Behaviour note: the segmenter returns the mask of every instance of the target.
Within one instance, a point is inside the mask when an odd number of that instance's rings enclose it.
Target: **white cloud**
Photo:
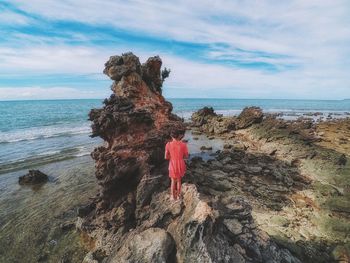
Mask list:
[[[24,25],[29,24],[30,20],[32,20],[23,15],[10,11],[1,11],[0,9],[0,25]]]
[[[50,73],[70,73],[74,74],[89,73],[95,73],[103,71],[103,66],[105,62],[109,57],[107,53],[95,48],[63,46],[39,46],[37,47],[9,48],[0,48],[0,58],[1,56],[0,70],[4,73],[12,73],[16,72],[23,73],[34,73],[36,72],[41,74]]]
[[[348,73],[350,65],[350,7],[347,0],[242,1],[235,0],[201,1],[160,1],[140,0],[136,1],[94,0],[33,0],[29,1],[16,0],[12,1],[25,11],[45,17],[49,20],[70,20],[93,24],[106,25],[117,28],[172,40],[200,43],[206,43],[212,47],[204,57],[212,60],[221,59],[237,59],[244,62],[263,62],[275,65],[279,72],[266,72],[253,68],[202,63],[181,58],[181,54],[160,53],[165,65],[172,69],[172,74],[168,82],[169,87],[188,87],[195,90],[206,89],[232,89],[248,96],[276,96],[305,97],[310,96],[314,98],[326,97],[333,98],[350,97],[350,77]],[[76,74],[101,72],[105,61],[112,55],[127,51],[119,47],[114,50],[106,50],[101,47],[67,46],[58,39],[56,44],[45,45],[46,40],[38,43],[33,39],[31,44],[19,49],[11,47],[0,48],[0,71],[5,72],[14,72],[67,73]],[[146,56],[153,55],[143,50],[135,49],[130,42],[130,47],[145,60]],[[236,47],[249,52],[244,54],[237,52]],[[26,36],[18,34],[24,43]],[[256,51],[273,55],[263,56]],[[225,44],[218,47],[217,43]]]
[[[43,99],[78,99],[103,98],[107,95],[105,91],[85,90],[78,89],[66,87],[22,87],[18,88],[6,87],[0,87],[0,100],[20,100]]]

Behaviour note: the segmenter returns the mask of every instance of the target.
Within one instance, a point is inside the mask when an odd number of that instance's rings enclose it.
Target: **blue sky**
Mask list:
[[[111,81],[102,74],[103,65],[109,56],[131,51],[140,57],[141,62],[154,55],[160,55],[164,65],[172,70],[170,78],[165,82],[163,90],[166,97],[264,98],[317,99],[337,99],[350,98],[350,4],[348,0],[315,0],[279,1],[275,0],[245,1],[225,0],[209,1],[176,1],[54,0],[9,1],[0,0],[0,100],[23,99],[94,98],[102,98],[109,95]]]

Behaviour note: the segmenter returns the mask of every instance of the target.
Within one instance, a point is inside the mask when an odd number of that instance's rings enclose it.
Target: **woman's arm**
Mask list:
[[[183,145],[183,156],[186,160],[189,156],[189,153],[187,144],[185,143],[183,143],[184,147]]]
[[[165,147],[165,157],[163,157],[167,160],[170,160],[170,153],[168,147],[169,149],[169,144],[167,143]]]

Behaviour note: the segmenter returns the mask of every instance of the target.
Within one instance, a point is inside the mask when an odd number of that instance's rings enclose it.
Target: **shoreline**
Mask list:
[[[44,165],[36,167],[49,175],[49,181],[43,185],[33,186],[19,186],[18,181],[18,176],[23,175],[27,170],[22,170],[0,175],[0,262],[20,262],[25,258],[27,262],[58,262],[65,259],[80,263],[87,251],[84,244],[80,233],[76,232],[74,224],[77,215],[76,211],[78,207],[90,202],[90,198],[94,197],[97,191],[93,163],[90,157],[85,156]]]
[[[76,224],[78,230],[90,237],[94,245],[86,256],[84,261],[111,262],[149,262],[153,261],[176,262],[264,262],[323,263],[349,261],[348,217],[349,199],[347,180],[349,169],[348,155],[334,150],[333,141],[326,145],[320,145],[329,134],[317,129],[322,123],[325,127],[329,123],[346,123],[338,135],[349,135],[349,118],[336,121],[317,122],[309,118],[298,118],[294,120],[284,120],[273,114],[263,113],[261,107],[245,107],[239,115],[229,117],[218,114],[210,107],[205,107],[192,114],[190,124],[172,113],[174,107],[162,97],[163,74],[160,74],[162,62],[158,56],[149,58],[143,65],[137,56],[130,52],[117,56],[112,56],[105,64],[104,73],[113,80],[112,95],[104,101],[104,107],[90,110],[89,117],[92,122],[93,135],[103,138],[106,144],[95,149],[92,156],[95,161],[96,175],[100,187],[96,198],[85,208],[87,213],[78,217]],[[183,131],[187,129],[186,138],[205,154],[204,158],[196,155],[188,161],[188,169],[184,179],[182,198],[177,202],[172,202],[169,197],[169,180],[166,176],[168,163],[164,161],[164,146],[173,130]],[[345,138],[339,138],[345,146],[348,142]],[[190,105],[184,105],[183,110],[187,110]],[[341,146],[347,154],[348,148]],[[193,106],[198,104],[187,102]]]
[[[257,141],[264,141],[264,137],[262,137],[256,132],[260,130],[253,127],[258,126],[260,124],[255,125],[255,126],[239,132],[231,133],[225,133],[220,135],[208,134],[202,132],[198,132],[197,128],[192,128],[187,131],[185,137],[188,141],[190,149],[192,153],[191,159],[198,157],[200,157],[207,161],[210,167],[214,167],[211,161],[215,161],[218,156],[217,150],[223,152],[228,145],[233,145],[233,149],[239,150],[248,147],[245,151],[250,151],[254,148]],[[288,247],[292,244],[286,244],[284,239],[280,239],[281,234],[286,228],[282,226],[286,223],[285,219],[289,212],[288,211],[283,211],[283,216],[279,215],[274,212],[272,213],[264,208],[254,205],[254,200],[243,194],[253,203],[253,216],[261,229],[262,229],[272,236],[275,236],[276,242]],[[317,123],[316,125],[321,125],[323,129],[317,129],[317,133],[321,133],[325,139],[323,143],[327,143],[329,136],[335,136],[331,132],[328,136],[327,132],[322,134],[323,130],[337,131],[337,125],[344,123],[344,128],[347,129],[349,120],[347,118],[342,120],[335,120]],[[66,161],[61,161],[57,163],[60,163],[70,162],[75,163],[81,158],[77,157]],[[275,218],[281,218],[276,223],[273,219],[275,225],[271,226],[269,216]],[[212,147],[212,150],[200,150],[201,146],[204,146],[208,148]],[[343,137],[343,133],[338,131],[339,137]],[[290,121],[291,124],[301,122],[300,121]],[[234,141],[239,141],[244,144],[235,144]],[[55,165],[55,161],[47,165],[45,166]],[[13,172],[10,174],[19,174],[19,171]],[[90,158],[89,164],[94,164]],[[305,192],[310,199],[310,193]],[[196,169],[192,170],[190,167],[189,172],[195,171]],[[329,126],[335,126],[331,130]],[[273,139],[270,143],[276,143]],[[317,143],[322,145],[322,141]],[[267,145],[265,141],[262,145]],[[347,148],[344,152],[348,153]],[[260,139],[255,138],[257,135]],[[347,144],[339,144],[344,146]],[[89,157],[81,157],[85,159]],[[329,146],[331,149],[333,146]],[[288,162],[291,163],[290,159]]]
[[[230,169],[221,164],[221,169],[227,173],[237,173],[246,170],[253,175],[249,179],[241,175],[233,179],[229,176],[226,180],[214,176],[215,180],[223,181],[218,186],[221,190],[212,193],[227,195],[238,194],[244,196],[249,200],[253,207],[253,216],[260,229],[266,231],[277,243],[289,249],[306,262],[330,262],[334,260],[341,262],[347,262],[350,258],[350,242],[348,234],[350,229],[350,195],[349,191],[350,167],[348,160],[350,156],[350,118],[317,122],[304,119],[290,121],[280,120],[276,118],[266,119],[260,123],[232,132],[224,132],[217,134],[200,130],[204,126],[194,127],[196,133],[202,133],[225,140],[226,148],[220,153],[216,155],[216,160],[220,161],[235,153],[241,151],[241,156],[252,153],[259,162],[246,163],[242,166]],[[263,165],[265,157],[274,162],[283,162],[284,176],[293,171],[301,177],[294,182],[304,182],[302,187],[293,188],[287,187],[298,177],[292,176],[287,180],[292,180],[288,184],[268,181],[269,189],[264,186],[269,175],[271,167]],[[195,174],[199,164],[194,164],[193,172],[195,181],[202,182]],[[210,169],[200,165],[200,170],[203,175],[203,169]],[[249,172],[249,166],[258,170]],[[224,186],[232,185],[233,189],[228,189]],[[259,170],[263,172],[265,177],[261,177]],[[218,124],[224,120],[218,118]],[[277,171],[281,168],[271,168]],[[215,126],[215,121],[210,123]],[[211,175],[210,170],[206,174]],[[273,201],[272,196],[277,199]],[[239,163],[238,159],[235,165]]]

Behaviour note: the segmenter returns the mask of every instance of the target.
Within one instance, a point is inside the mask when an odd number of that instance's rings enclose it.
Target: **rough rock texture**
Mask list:
[[[142,212],[143,221],[133,230],[125,234],[125,238],[116,244],[106,262],[199,262],[203,263],[212,262],[289,262],[300,263],[288,250],[278,247],[265,233],[258,230],[251,215],[251,207],[245,200],[240,197],[213,198],[208,195],[200,194],[194,184],[183,184],[183,202],[172,203],[169,199],[168,192],[166,191],[154,195],[149,206],[144,208]]]
[[[109,99],[104,100],[105,106],[101,109],[95,109],[91,110],[89,117],[92,122],[92,136],[99,136],[106,141],[106,145],[96,148],[91,155],[96,162],[96,176],[101,186],[99,209],[111,209],[125,196],[130,192],[137,191],[136,203],[131,205],[141,206],[150,201],[146,193],[141,193],[145,187],[137,188],[142,178],[149,178],[164,162],[164,145],[169,136],[171,129],[184,129],[183,123],[177,116],[171,113],[172,105],[163,98],[159,92],[161,61],[159,57],[150,58],[140,69],[140,63],[137,57],[130,52],[121,56],[114,56],[106,63],[104,72],[113,79],[118,80],[114,82],[113,88],[114,92]]]
[[[96,175],[101,190],[91,204],[77,210],[79,216],[76,227],[83,232],[91,251],[86,255],[85,262],[240,262],[301,262],[287,250],[280,247],[265,234],[258,229],[253,220],[251,207],[246,199],[239,196],[225,196],[225,192],[231,188],[230,177],[224,169],[216,169],[210,172],[212,176],[206,176],[203,169],[207,164],[215,168],[215,163],[204,164],[193,173],[189,171],[188,179],[197,185],[189,183],[183,185],[183,200],[176,202],[170,201],[168,188],[167,164],[164,160],[164,146],[171,130],[176,129],[184,129],[184,124],[179,118],[171,113],[173,107],[161,96],[160,89],[162,82],[160,75],[161,60],[157,57],[151,58],[141,66],[137,57],[130,53],[114,56],[106,63],[105,73],[115,80],[112,89],[115,93],[104,101],[105,106],[101,109],[92,109],[89,116],[92,123],[92,136],[99,136],[105,140],[105,144],[93,150],[92,156],[96,163]],[[209,124],[212,118],[220,118],[210,109],[206,109],[200,117],[201,126]],[[247,174],[251,177],[257,176],[261,172],[259,167],[248,167]],[[228,165],[235,166],[236,159],[227,160],[227,156],[219,156],[218,163],[224,162]],[[291,170],[291,178],[288,187],[294,187],[295,181]],[[283,182],[289,180],[276,174],[277,179]]]
[[[175,258],[176,250],[175,243],[173,239],[170,234],[163,229],[157,228],[149,228],[144,231],[138,234],[130,235],[121,248],[117,250],[115,254],[111,255],[107,261],[113,263],[113,262],[128,263],[151,262],[175,262]]]
[[[307,186],[303,186],[300,180],[295,181],[299,177],[289,176],[289,172],[285,168],[269,167],[263,168],[262,173],[266,169],[280,175],[276,178],[290,177],[282,181],[283,185],[277,187],[269,181],[267,189],[253,187],[256,183],[256,179],[252,180],[247,188],[251,188],[251,193],[257,197],[258,205],[254,204],[255,212],[255,217],[261,228],[279,243],[294,253],[306,263],[320,262],[324,263],[333,262],[349,262],[350,254],[349,231],[350,227],[349,214],[350,209],[349,180],[350,176],[349,163],[344,161],[350,157],[349,146],[346,137],[349,133],[350,118],[336,120],[316,121],[312,119],[303,117],[293,120],[288,120],[279,119],[273,116],[267,116],[259,125],[253,125],[248,129],[236,131],[234,139],[245,144],[248,151],[270,156],[284,163],[310,182]],[[280,200],[281,205],[262,208],[262,204],[270,203],[271,199]],[[285,187],[289,185],[287,192]],[[289,184],[294,181],[293,186]],[[262,179],[260,175],[257,179]]]
[[[220,115],[216,114],[212,107],[205,107],[193,113],[191,117],[191,126],[198,128],[202,132],[209,134],[222,134],[239,129],[243,129],[248,127],[256,123],[260,123],[263,119],[263,114],[262,110],[258,107],[245,107],[238,117],[231,116],[227,117]]]
[[[236,125],[237,129],[243,129],[248,127],[255,123],[260,123],[263,119],[263,113],[260,107],[245,107],[238,117],[236,121]]]
[[[85,220],[79,220],[79,227],[85,231],[96,240],[102,242],[96,247],[103,247],[106,251],[105,242],[112,248],[113,244],[104,234],[113,238],[120,237],[131,228],[137,224],[139,210],[148,205],[154,192],[164,189],[167,178],[167,165],[164,159],[164,150],[165,144],[172,129],[185,130],[184,125],[180,118],[172,113],[172,105],[164,99],[160,92],[161,84],[160,70],[162,62],[159,57],[150,58],[141,66],[138,57],[131,53],[127,53],[120,56],[112,56],[105,66],[104,73],[114,80],[112,87],[113,93],[109,99],[105,99],[103,108],[91,110],[89,117],[92,122],[92,136],[99,136],[106,141],[104,145],[96,148],[91,155],[95,161],[96,175],[100,188],[100,192],[88,209],[88,213],[81,213]],[[113,237],[114,232],[119,232]]]
[[[19,177],[19,184],[22,185],[28,185],[39,184],[44,183],[48,181],[48,176],[40,171],[38,170],[29,170],[27,174]]]
[[[275,244],[263,233],[258,230],[252,219],[251,212],[251,208],[245,200],[239,197],[229,197],[225,199],[217,199],[199,194],[194,185],[184,185],[183,210],[182,214],[175,220],[170,223],[167,228],[169,232],[174,238],[177,245],[177,258],[178,262],[281,262],[301,262],[295,258],[286,249],[281,249]],[[239,231],[235,231],[235,227],[242,229]]]
[[[202,126],[202,125],[207,123],[209,119],[219,116],[213,111],[215,110],[211,107],[205,107],[193,113],[191,117],[192,125],[197,127]]]

